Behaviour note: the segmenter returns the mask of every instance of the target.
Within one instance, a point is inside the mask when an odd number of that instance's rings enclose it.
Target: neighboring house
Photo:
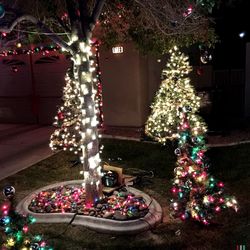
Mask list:
[[[4,57],[0,57],[0,123],[29,123],[52,124],[58,106],[61,102],[62,90],[65,83],[64,76],[69,63],[65,56],[56,52],[52,52],[47,55],[43,55],[40,53],[31,55],[20,55]],[[135,127],[139,128],[143,126],[150,111],[150,105],[161,82],[161,70],[165,66],[166,58],[158,58],[151,56],[144,56],[131,44],[123,45],[123,53],[114,54],[111,50],[100,49],[101,80],[103,85],[103,100],[104,122],[104,126]],[[219,95],[227,88],[228,105],[232,105],[232,100],[230,103],[230,94],[236,98],[234,103],[236,110],[243,109],[242,105],[242,94],[242,71],[234,73],[225,71],[219,71],[213,72],[211,66],[204,65],[200,67],[194,67],[193,73],[191,74],[192,82],[201,95],[205,113],[211,113],[211,101],[218,99],[218,103],[212,108],[220,110],[219,113],[223,113],[228,106],[222,108]],[[246,108],[250,117],[250,98],[246,103]],[[246,84],[246,95],[250,96],[250,84]],[[236,77],[237,82],[231,81],[231,79]],[[250,45],[248,47],[249,59],[250,57]],[[247,64],[250,65],[250,58]],[[250,83],[250,77],[249,74],[248,78]],[[196,73],[199,68],[199,74]],[[230,75],[230,79],[226,78]]]

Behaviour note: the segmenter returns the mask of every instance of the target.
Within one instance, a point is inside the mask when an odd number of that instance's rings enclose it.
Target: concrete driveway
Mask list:
[[[50,136],[54,129],[53,127],[49,126],[44,126],[21,124],[0,124],[0,180],[5,178],[42,160],[53,154],[49,147],[49,140]]]

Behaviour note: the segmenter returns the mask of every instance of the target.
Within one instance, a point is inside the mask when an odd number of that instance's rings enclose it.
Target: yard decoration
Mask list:
[[[238,205],[235,197],[226,195],[224,193],[224,183],[215,179],[208,171],[209,167],[208,158],[204,155],[207,150],[205,143],[204,135],[201,133],[194,133],[190,121],[192,114],[190,106],[179,109],[181,121],[178,127],[178,147],[175,151],[177,158],[177,165],[174,171],[175,177],[173,181],[172,193],[174,198],[171,201],[171,213],[174,217],[178,217],[184,220],[189,219],[193,219],[207,225],[211,222],[215,214],[226,208],[233,208],[236,212],[238,209]]]
[[[15,211],[14,202],[14,198],[15,190],[13,186],[8,186],[4,188],[3,193],[5,195],[6,201],[1,205],[0,218],[0,228],[3,244],[2,242],[1,249],[4,250],[52,250],[54,249],[48,245],[43,239],[41,235],[34,235],[30,233],[29,229],[29,225],[35,223],[36,219],[29,215],[25,216],[20,214]]]
[[[163,79],[154,101],[151,107],[152,109],[151,113],[146,123],[145,131],[148,136],[161,143],[165,144],[167,140],[176,138],[178,135],[177,127],[181,120],[181,113],[179,109],[181,107],[191,107],[189,120],[192,132],[195,135],[206,131],[206,125],[200,116],[196,114],[200,106],[200,97],[197,96],[193,87],[190,83],[190,79],[187,75],[192,71],[192,67],[189,64],[188,57],[181,53],[177,46],[175,46],[169,51],[170,57],[165,68],[162,72]]]

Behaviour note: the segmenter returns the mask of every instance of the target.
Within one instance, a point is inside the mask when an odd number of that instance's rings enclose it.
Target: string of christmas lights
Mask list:
[[[42,53],[44,55],[51,53],[49,52],[57,51],[61,49],[60,47],[56,45],[38,46],[32,49],[21,49],[22,45],[21,43],[17,43],[17,47],[16,49],[4,50],[0,51],[0,56],[4,56],[4,57],[12,55],[32,54],[37,53]]]
[[[223,194],[224,190],[224,183],[215,179],[213,176],[208,173],[209,165],[208,159],[205,155],[206,149],[207,151],[203,134],[195,134],[192,132],[192,128],[190,124],[191,112],[190,107],[185,107],[181,109],[180,108],[181,120],[178,130],[178,147],[175,151],[177,158],[177,165],[174,171],[175,175],[173,182],[172,193],[174,198],[171,201],[170,207],[172,212],[171,213],[174,217],[178,217],[184,220],[192,218],[193,219],[203,223],[204,225],[208,225],[211,221],[215,214],[226,208],[233,208],[236,212],[238,208],[237,200],[234,197],[225,195]]]
[[[103,108],[103,104],[102,87],[101,76],[100,63],[100,59],[99,61],[100,56],[99,47],[100,47],[100,43],[98,41],[93,44],[94,45],[95,53],[95,64],[96,62],[95,69],[95,76],[94,80],[97,91],[95,98],[96,108],[98,112],[98,116],[99,126],[101,128],[103,127],[104,119]]]
[[[142,196],[135,196],[134,194],[127,192],[117,192],[117,194],[105,198],[94,204],[89,204],[85,202],[85,196],[86,194],[84,188],[80,186],[63,186],[51,189],[41,192],[34,197],[29,205],[29,210],[36,213],[75,213],[85,215],[119,220],[136,219],[140,217],[144,217],[148,212],[148,207],[144,200]]]
[[[177,129],[180,119],[181,114],[178,107],[184,107],[189,105],[191,109],[190,118],[191,129],[193,134],[198,134],[206,131],[206,126],[203,120],[196,113],[200,107],[200,97],[196,95],[193,87],[190,83],[190,79],[187,75],[192,71],[192,67],[189,64],[188,57],[181,53],[176,46],[169,51],[170,55],[170,58],[166,66],[162,73],[163,80],[157,93],[154,101],[151,107],[152,109],[151,114],[146,122],[145,131],[148,136],[159,142],[164,144],[169,139],[173,139],[178,136]]]

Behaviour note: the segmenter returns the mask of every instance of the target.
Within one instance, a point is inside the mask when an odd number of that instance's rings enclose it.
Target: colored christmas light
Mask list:
[[[181,119],[180,107],[191,107],[190,118],[190,123],[185,123],[181,125],[185,127],[191,126],[192,133],[198,135],[198,134],[206,131],[206,126],[201,117],[200,117],[195,113],[199,110],[200,104],[200,97],[197,96],[188,76],[192,69],[188,62],[188,58],[175,46],[170,52],[170,58],[165,69],[163,70],[162,74],[163,80],[157,93],[154,102],[151,107],[152,109],[151,114],[146,123],[145,131],[148,136],[159,142],[164,144],[169,139],[175,139],[178,135],[177,128]],[[181,139],[185,140],[185,136]]]
[[[50,52],[56,51],[60,50],[60,47],[56,45],[38,46],[32,49],[21,49],[22,45],[19,41],[16,45],[17,45],[17,49],[5,50],[1,50],[0,52],[0,56],[4,56],[17,55],[27,54],[42,53],[44,55],[49,53]],[[6,33],[2,33],[3,36],[5,34],[6,37]]]
[[[172,193],[174,198],[171,201],[171,212],[173,216],[181,218],[182,220],[193,219],[203,223],[204,225],[208,225],[211,221],[215,214],[226,208],[233,208],[236,212],[238,208],[237,200],[233,197],[224,195],[224,183],[215,179],[214,177],[209,174],[208,169],[209,166],[207,157],[205,155],[206,149],[205,140],[203,134],[197,134],[192,132],[192,126],[184,126],[184,124],[189,124],[192,113],[182,109],[181,114],[181,121],[178,130],[178,145],[177,164],[175,171],[175,177],[173,181]]]
[[[193,7],[190,5],[185,11],[183,14],[184,17],[187,17],[191,15],[193,11]]]

